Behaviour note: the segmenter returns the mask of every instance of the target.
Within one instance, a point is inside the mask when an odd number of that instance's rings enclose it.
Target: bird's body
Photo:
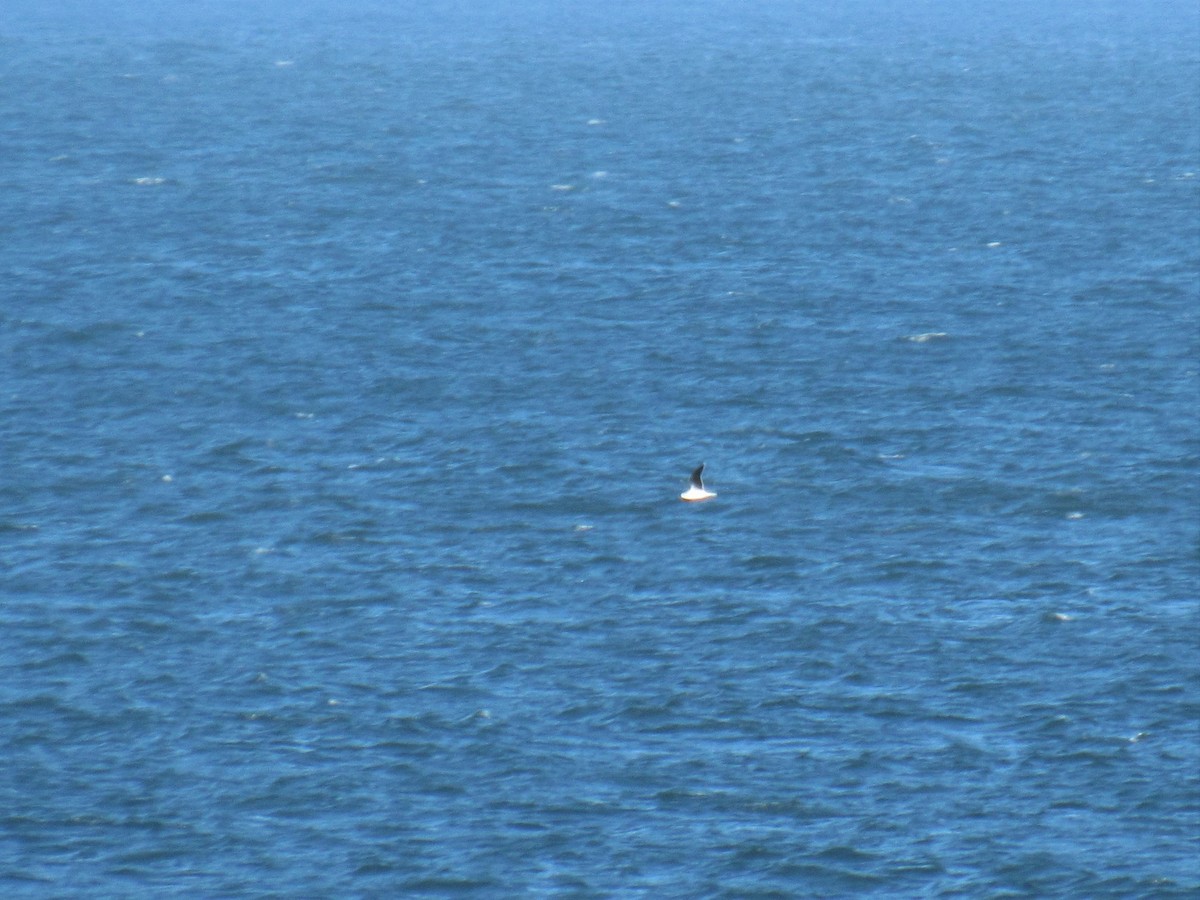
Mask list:
[[[705,466],[703,463],[692,472],[690,479],[690,485],[687,491],[683,492],[680,496],[681,500],[692,502],[710,499],[717,496],[715,492],[711,492],[705,489],[702,478],[702,474]]]

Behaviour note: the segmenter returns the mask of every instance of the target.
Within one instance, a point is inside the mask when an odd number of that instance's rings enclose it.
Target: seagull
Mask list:
[[[686,501],[700,501],[709,499],[718,496],[715,492],[707,491],[704,487],[702,479],[702,473],[705,467],[704,462],[692,472],[690,479],[690,485],[689,489],[680,495],[680,499]]]

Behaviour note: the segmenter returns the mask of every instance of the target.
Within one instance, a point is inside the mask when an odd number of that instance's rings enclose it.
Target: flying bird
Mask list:
[[[680,499],[686,501],[703,501],[717,496],[716,492],[711,492],[705,489],[702,478],[702,474],[705,467],[704,462],[692,472],[690,479],[690,485],[688,489],[680,495]]]

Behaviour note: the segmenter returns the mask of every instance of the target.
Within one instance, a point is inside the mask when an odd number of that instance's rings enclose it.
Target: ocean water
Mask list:
[[[1200,884],[1200,16],[1194,3],[811,4],[805,2],[419,5],[371,3],[38,4],[14,0],[0,16],[0,881],[4,896],[1198,897]],[[713,502],[679,503],[690,470],[703,460]]]

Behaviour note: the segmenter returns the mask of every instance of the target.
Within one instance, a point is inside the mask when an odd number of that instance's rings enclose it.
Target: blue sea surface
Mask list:
[[[1192,2],[822,4],[795,2],[385,4],[351,0],[259,4],[10,0],[0,18],[0,885],[4,897],[849,897],[1200,897],[1200,9]],[[703,461],[712,502],[680,503],[689,472]]]

